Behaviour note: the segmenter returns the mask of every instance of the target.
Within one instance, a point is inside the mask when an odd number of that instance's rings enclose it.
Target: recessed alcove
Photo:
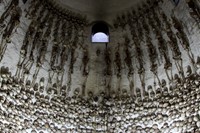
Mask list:
[[[109,41],[109,29],[108,25],[104,22],[95,22],[93,26],[92,27],[91,39],[92,43],[108,43]]]

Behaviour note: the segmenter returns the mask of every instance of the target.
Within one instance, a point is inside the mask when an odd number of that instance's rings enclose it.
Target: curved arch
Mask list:
[[[99,21],[101,22],[96,22],[92,27],[92,42],[109,42],[109,30],[108,25],[104,22]]]

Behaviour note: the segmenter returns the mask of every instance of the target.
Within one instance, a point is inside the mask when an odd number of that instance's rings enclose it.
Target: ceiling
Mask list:
[[[100,21],[98,20],[107,21],[111,21],[114,16],[118,13],[126,10],[136,6],[141,3],[147,0],[124,0],[126,1],[120,0],[54,0],[54,2],[55,2],[61,6],[61,7],[66,8],[72,11],[79,13],[85,14],[90,21]]]

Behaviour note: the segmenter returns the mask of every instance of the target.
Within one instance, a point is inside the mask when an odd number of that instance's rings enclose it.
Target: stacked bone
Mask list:
[[[12,0],[5,6],[2,7],[6,9],[2,14],[1,18],[2,42],[0,52],[0,60],[2,64],[5,59],[7,62],[6,52],[10,49],[7,49],[11,42],[17,47],[15,40],[12,40],[14,35],[18,34],[20,28],[17,27],[21,26],[22,28],[23,23],[30,22],[24,38],[22,43],[18,43],[21,45],[17,67],[15,74],[13,73],[15,77],[19,79],[25,83],[29,82],[31,87],[40,82],[40,78],[42,81],[46,80],[46,82],[43,86],[42,89],[47,91],[49,93],[56,91],[55,93],[66,93],[66,91],[70,91],[71,85],[71,75],[73,74],[74,68],[75,63],[79,55],[82,55],[78,58],[83,58],[81,70],[83,76],[87,75],[88,54],[87,50],[87,46],[84,45],[84,29],[87,23],[86,19],[80,15],[67,10],[57,10],[57,6],[53,3],[45,1],[36,1],[32,0],[27,2],[27,5],[22,5],[19,0]],[[45,70],[48,74],[47,78],[41,78],[37,76]],[[67,90],[56,89],[61,87]],[[68,62],[70,62],[69,69],[68,66]],[[65,80],[67,75],[68,81]],[[69,84],[66,86],[64,85]]]
[[[20,57],[18,63],[16,72],[9,71],[9,67],[1,66],[0,75],[0,128],[2,132],[55,132],[136,132],[199,132],[200,124],[200,110],[199,106],[200,90],[200,58],[194,56],[186,33],[184,27],[176,15],[166,15],[159,6],[158,2],[153,3],[149,2],[143,6],[149,13],[142,18],[134,12],[125,14],[117,18],[117,23],[115,23],[116,30],[129,28],[131,37],[127,36],[123,37],[124,41],[123,46],[117,46],[113,58],[112,55],[113,51],[110,47],[106,48],[104,57],[106,66],[104,75],[106,78],[115,76],[121,81],[125,67],[127,71],[127,78],[130,82],[131,94],[125,89],[119,88],[120,91],[116,91],[109,90],[109,92],[103,91],[99,95],[95,95],[92,91],[85,91],[87,80],[83,82],[82,88],[75,88],[72,91],[72,80],[71,76],[76,73],[78,58],[81,54],[81,76],[86,78],[89,74],[88,65],[90,59],[88,47],[84,45],[84,39],[83,32],[87,22],[81,16],[68,11],[64,14],[55,10],[51,3],[46,3],[46,1],[36,1],[32,0],[30,9],[26,14],[30,23],[20,50]],[[19,23],[20,11],[17,0],[13,0],[2,17],[1,16],[2,32],[1,59],[5,58],[4,53],[14,31]],[[156,80],[147,86],[146,77],[148,68]],[[185,69],[183,66],[183,52],[180,47],[184,50],[190,62]],[[162,64],[165,71],[166,79],[162,79],[158,72],[159,64]],[[144,59],[144,48],[148,53],[150,64],[150,68],[146,67]],[[38,75],[44,68],[48,70],[48,82],[45,77],[39,77]],[[137,87],[133,78],[137,74],[142,88]],[[133,61],[132,48],[134,50],[137,67],[135,67]],[[7,15],[13,18],[6,24]],[[142,14],[145,12],[141,7],[138,14]],[[123,47],[124,59],[121,53],[120,47]],[[97,56],[101,57],[101,51],[97,50]],[[112,89],[111,83],[108,83],[107,88]],[[176,72],[172,72],[172,68],[176,68]],[[193,10],[197,14],[196,6]],[[153,39],[149,34],[154,35]],[[46,56],[49,52],[51,56]],[[133,46],[129,45],[133,42]],[[84,97],[86,93],[88,97]],[[192,16],[197,18],[197,15]],[[156,45],[154,40],[157,40]],[[145,42],[146,45],[141,45]],[[66,74],[68,80],[66,81]]]
[[[131,35],[125,35],[125,50],[126,58],[124,59],[124,63],[127,67],[128,73],[127,78],[129,79],[131,92],[134,96],[141,95],[142,98],[151,93],[156,92],[167,90],[168,89],[164,87],[168,87],[173,86],[173,81],[184,83],[187,75],[193,73],[198,73],[199,70],[198,65],[199,55],[198,51],[194,53],[191,47],[192,40],[188,29],[184,24],[185,22],[180,19],[177,14],[180,14],[180,11],[175,12],[175,8],[173,8],[166,13],[163,9],[163,5],[167,2],[165,1],[160,1],[156,0],[152,2],[147,0],[147,3],[141,4],[143,5],[137,9],[139,10],[133,9],[128,11],[116,17],[113,22],[113,27],[115,27],[115,30],[122,33],[127,32]],[[192,7],[186,2],[180,2],[180,8],[187,7],[184,11],[190,15],[194,12],[196,19],[192,16],[190,16],[193,20],[200,19],[199,15],[199,6]],[[116,56],[115,64],[120,74],[116,75],[122,75],[121,72],[123,68],[121,67],[123,63],[118,59],[119,57]],[[135,82],[137,76],[141,85],[140,86]],[[151,77],[152,80],[154,78],[153,82],[148,83],[147,79]],[[190,0],[190,3],[196,1],[194,0]],[[118,55],[118,49],[115,54]],[[198,50],[198,44],[194,44],[197,46]],[[200,23],[194,23],[197,25]],[[184,71],[185,68],[188,71]],[[136,84],[131,84],[133,82]]]
[[[20,132],[24,131],[39,132],[91,132],[125,132],[123,131],[130,132],[141,131],[150,132],[183,132],[190,131],[199,132],[200,126],[200,110],[199,106],[200,90],[200,76],[196,74],[193,74],[186,78],[186,82],[183,84],[175,84],[170,92],[157,93],[152,99],[148,98],[144,99],[129,97],[125,93],[123,97],[112,95],[112,97],[106,97],[103,93],[98,97],[90,95],[89,99],[84,99],[78,95],[79,91],[75,91],[74,97],[64,97],[55,93],[50,96],[46,94],[41,93],[42,80],[39,86],[30,87],[30,81],[25,84],[12,76],[7,67],[2,67],[0,72],[1,76],[0,85],[1,85],[0,102],[0,109],[1,107],[0,116],[0,130],[6,132]]]

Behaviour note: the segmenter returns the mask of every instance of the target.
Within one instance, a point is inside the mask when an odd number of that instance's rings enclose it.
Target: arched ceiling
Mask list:
[[[120,12],[124,11],[133,7],[135,7],[139,4],[144,2],[147,0],[128,0],[124,1],[120,0],[53,0],[54,2],[63,8],[69,9],[69,10],[84,14],[88,17],[90,21],[95,21],[99,20],[110,21],[113,17],[113,15],[115,15]]]

